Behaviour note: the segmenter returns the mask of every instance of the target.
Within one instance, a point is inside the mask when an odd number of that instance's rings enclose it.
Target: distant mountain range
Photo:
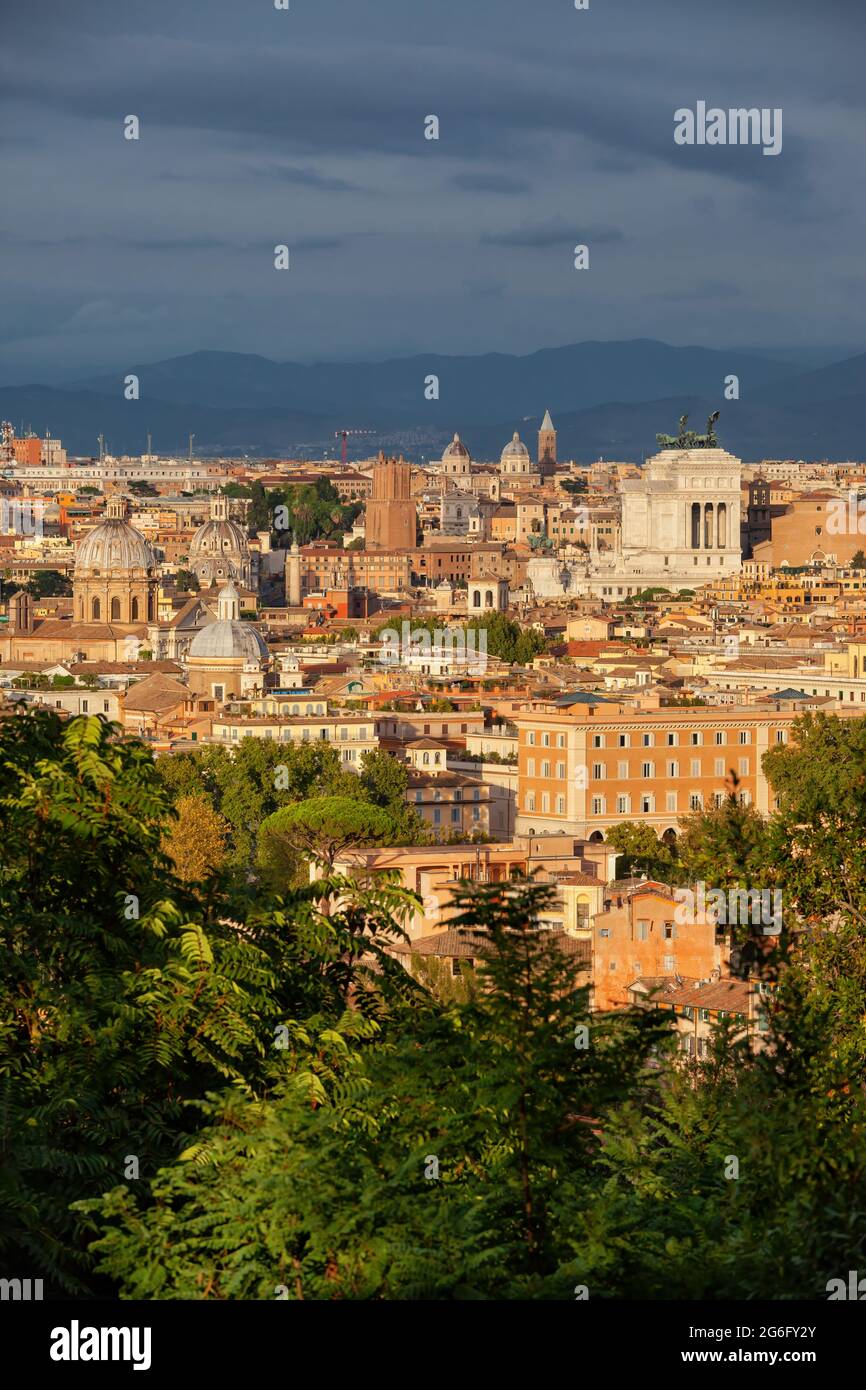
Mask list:
[[[712,410],[720,409],[719,436],[724,446],[749,461],[763,457],[858,458],[866,456],[866,353],[804,371],[804,364],[822,362],[822,353],[789,355],[739,349],[683,348],[648,339],[621,342],[586,342],[520,356],[495,353],[472,357],[417,356],[374,363],[280,363],[254,355],[205,351],[150,364],[122,366],[115,375],[90,378],[63,386],[27,385],[0,388],[0,417],[62,438],[71,454],[93,455],[100,431],[112,453],[142,453],[148,431],[159,454],[186,453],[188,432],[194,432],[196,454],[311,457],[340,448],[334,433],[343,428],[371,431],[349,439],[349,457],[363,457],[381,447],[415,458],[434,458],[457,430],[475,458],[494,459],[516,429],[534,452],[542,412],[549,407],[559,434],[559,455],[589,462],[599,457],[637,461],[654,450],[656,431],[674,431],[680,414],[690,413],[692,426],[701,429]],[[139,378],[139,400],[124,399],[124,378],[131,373]],[[740,400],[724,400],[725,380],[738,377]],[[438,376],[439,400],[425,400],[425,379]]]

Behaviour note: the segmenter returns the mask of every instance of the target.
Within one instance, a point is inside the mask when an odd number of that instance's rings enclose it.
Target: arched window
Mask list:
[[[100,605],[100,601],[98,597],[94,597],[91,606],[91,616],[93,621],[99,621],[101,613]]]
[[[481,594],[479,590],[475,590],[473,593],[473,607],[481,607]]]
[[[116,597],[111,598],[110,611],[110,617],[111,621],[119,621],[121,614],[120,598]]]
[[[493,607],[493,594],[491,590],[487,590],[485,596],[485,607]]]
[[[131,622],[137,622],[139,618],[139,602],[137,597],[133,597],[131,601]]]

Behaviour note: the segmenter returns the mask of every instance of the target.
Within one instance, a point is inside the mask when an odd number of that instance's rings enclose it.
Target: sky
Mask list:
[[[571,0],[290,0],[286,11],[269,0],[0,0],[0,384],[63,381],[204,349],[257,353],[280,360],[378,359],[417,353],[525,352],[588,339],[658,338],[676,344],[863,351],[866,286],[861,269],[866,193],[863,61],[866,9],[860,0],[599,0],[578,12]],[[674,142],[674,111],[697,104],[783,109],[783,148],[775,158],[752,146],[682,146]],[[274,246],[289,246],[290,270],[274,269]],[[574,269],[574,245],[589,245],[589,269]],[[140,139],[123,139],[126,116],[138,116]],[[425,117],[439,119],[439,140],[424,140]]]

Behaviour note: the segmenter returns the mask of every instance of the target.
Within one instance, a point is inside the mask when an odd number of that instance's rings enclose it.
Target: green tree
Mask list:
[[[607,834],[608,843],[621,851],[623,858],[617,861],[617,877],[626,877],[637,872],[642,872],[649,878],[665,883],[670,883],[676,867],[675,854],[667,844],[659,840],[652,827],[640,822],[623,822],[610,828]]]
[[[329,873],[339,857],[364,849],[395,842],[400,830],[393,817],[380,808],[345,796],[319,796],[286,808],[267,818],[261,826],[262,837],[279,837],[313,864],[323,866]]]
[[[650,1015],[589,1015],[574,956],[564,956],[534,920],[549,905],[550,889],[542,884],[469,886],[460,897],[461,924],[478,948],[478,966],[486,983],[463,998],[441,1005],[404,975],[385,1016],[359,1011],[330,1024],[319,1018],[292,1025],[284,1058],[285,1076],[266,1105],[252,1106],[239,1095],[211,1101],[211,1124],[192,1153],[157,1176],[148,1205],[127,1185],[90,1207],[101,1234],[94,1250],[104,1272],[132,1297],[273,1298],[276,1284],[288,1299],[573,1298],[577,1215],[592,1202],[592,1168],[610,1117],[641,1081],[647,1055],[664,1030]]]
[[[37,571],[20,587],[30,592],[35,598],[65,596],[71,596],[72,592],[71,580],[65,575],[58,571],[49,569]]]
[[[725,889],[758,887],[767,877],[767,828],[764,820],[754,806],[743,804],[739,799],[737,774],[731,769],[728,779],[728,792],[720,805],[696,812],[680,819],[681,831],[677,845],[681,869],[681,881],[685,883],[703,882],[709,887]]]

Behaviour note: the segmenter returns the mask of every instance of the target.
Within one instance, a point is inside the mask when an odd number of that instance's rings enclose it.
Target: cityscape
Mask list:
[[[825,310],[790,318],[789,286],[745,249],[792,199],[786,161],[826,178],[782,73],[806,40],[783,33],[770,75],[747,105],[730,83],[737,33],[767,45],[779,7],[733,7],[717,84],[665,97],[665,151],[653,125],[597,132],[584,186],[596,209],[582,224],[558,184],[563,149],[549,148],[550,191],[540,218],[531,177],[533,125],[479,135],[471,109],[459,154],[438,149],[462,114],[453,89],[418,91],[413,153],[402,130],[406,80],[372,110],[354,158],[341,107],[286,137],[296,234],[224,235],[279,286],[246,299],[225,263],[185,275],[184,196],[172,231],[157,187],[196,143],[174,93],[149,113],[143,85],[118,106],[113,74],[83,112],[65,77],[52,97],[96,142],[116,126],[108,170],[140,146],[152,207],[134,290],[115,278],[123,209],[106,209],[104,288],[84,203],[73,194],[68,264],[31,283],[22,221],[13,328],[0,355],[0,427],[0,1300],[47,1311],[40,1363],[110,1360],[153,1371],[182,1356],[178,1312],[191,1301],[226,1307],[226,1323],[278,1302],[585,1302],[651,1332],[656,1303],[678,1306],[663,1361],[831,1362],[821,1304],[866,1299],[866,460],[861,425],[866,386],[859,294],[828,274]],[[411,213],[394,210],[392,268],[378,246],[327,342],[308,316],[335,303],[303,257],[343,256],[357,226],[379,238],[366,199],[398,197],[396,164],[448,156],[450,190],[472,190],[500,220],[476,242],[495,265],[486,284],[459,257],[463,309],[411,268]],[[172,71],[189,44],[192,94],[248,25],[267,91],[277,91],[266,50],[291,32],[319,70],[325,10],[338,27],[333,77],[366,48],[345,5],[285,3],[247,20],[215,5],[213,39],[197,38],[192,7],[145,6],[132,40],[100,6],[88,4],[68,40]],[[647,334],[646,296],[616,261],[630,252],[614,181],[647,176],[629,163],[639,142],[696,228],[724,211],[719,184],[742,201],[743,271],[680,267],[702,319],[691,332],[671,285],[653,299],[659,327]],[[270,147],[246,75],[225,105],[227,178],[254,220]],[[627,70],[648,30],[637,6],[618,6],[639,26],[618,50],[617,21],[597,3],[545,4],[540,28]],[[49,162],[47,131],[13,76],[7,92],[12,126]],[[387,41],[424,51],[420,19],[376,0]],[[478,21],[448,2],[437,42],[455,57]],[[574,119],[554,59],[543,121],[566,133]],[[538,277],[539,320],[520,342],[502,328],[530,299]],[[216,207],[215,145],[201,138],[202,207]],[[297,275],[299,325],[283,326],[271,303]],[[780,266],[794,273],[797,219],[779,235]],[[318,211],[340,196],[348,213],[339,237]],[[35,20],[10,20],[12,52],[26,48]],[[238,1321],[271,1352],[285,1333]],[[68,278],[62,330],[44,310]],[[526,7],[508,4],[515,36],[528,34]],[[697,6],[691,44],[716,31]],[[173,243],[151,267],[155,226]],[[179,311],[145,313],[139,293]],[[649,239],[665,201],[647,201]]]

